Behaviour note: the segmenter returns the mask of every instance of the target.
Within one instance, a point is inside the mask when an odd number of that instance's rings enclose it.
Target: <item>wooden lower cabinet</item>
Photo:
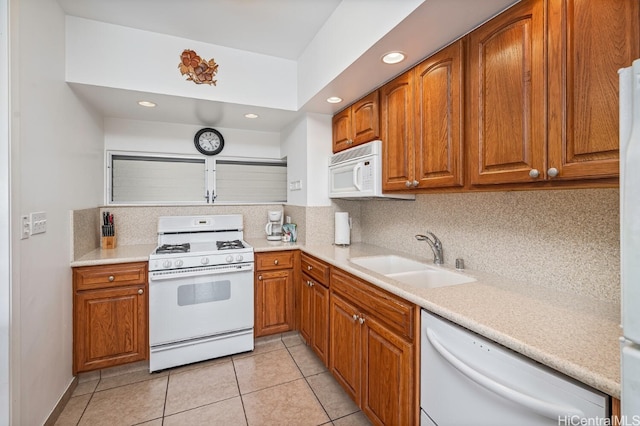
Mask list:
[[[148,359],[148,327],[147,262],[73,268],[74,297],[73,302],[73,332],[74,336],[73,353],[73,370],[74,374]]]
[[[255,277],[255,312],[254,333],[255,337],[259,337],[294,330],[294,305],[293,288],[294,278],[293,268],[296,254],[292,251],[284,251],[281,252],[255,253],[256,270]]]
[[[336,379],[372,422],[377,425],[403,425],[418,424],[416,398],[418,385],[417,378],[415,340],[397,329],[413,330],[414,307],[396,297],[375,289],[367,283],[338,271],[332,271],[331,281],[332,289],[330,296],[330,370]],[[387,324],[388,318],[379,317],[380,312],[403,311],[397,307],[409,307],[406,313],[409,323]],[[355,295],[369,288],[368,298],[353,298],[348,295]]]
[[[322,284],[303,273],[300,283],[301,301],[301,312],[300,331],[303,338],[311,347],[325,365],[328,365],[329,311],[329,290]]]
[[[259,337],[272,334],[284,332],[292,330],[293,312],[292,287],[292,270],[288,269],[286,270],[258,272],[256,281],[256,302],[257,306],[254,327],[255,337]]]
[[[362,325],[361,352],[362,363],[361,382],[362,389],[360,407],[373,423],[384,425],[410,425],[414,413],[407,408],[413,407],[413,369],[414,349],[413,344],[406,341],[394,333],[373,317],[366,317]]]

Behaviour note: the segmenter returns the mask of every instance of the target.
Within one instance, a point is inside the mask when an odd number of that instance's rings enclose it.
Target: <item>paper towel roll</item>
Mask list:
[[[350,245],[350,221],[348,212],[335,212],[335,245]]]

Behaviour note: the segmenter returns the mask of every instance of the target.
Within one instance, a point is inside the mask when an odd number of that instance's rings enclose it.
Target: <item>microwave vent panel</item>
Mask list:
[[[351,148],[336,154],[332,155],[330,161],[330,165],[334,165],[355,159],[372,155],[377,154],[376,149],[377,147],[375,143],[368,143],[355,147]]]

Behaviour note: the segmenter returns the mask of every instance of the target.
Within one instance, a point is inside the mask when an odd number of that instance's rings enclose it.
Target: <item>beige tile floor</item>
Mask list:
[[[139,366],[127,369],[120,368],[81,375],[77,388],[55,424],[60,426],[73,425],[137,425],[160,426],[219,425],[229,426],[242,425],[330,425],[341,426],[370,425],[368,421],[342,389],[309,347],[304,344],[299,335],[290,333],[258,340],[254,351],[150,374]]]

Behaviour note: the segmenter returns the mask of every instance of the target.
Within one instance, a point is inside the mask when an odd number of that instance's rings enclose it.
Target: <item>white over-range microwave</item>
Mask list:
[[[382,142],[378,140],[371,142],[347,149],[331,156],[329,160],[329,197],[343,199],[361,199],[390,198],[412,200],[416,197],[410,194],[382,194]]]

